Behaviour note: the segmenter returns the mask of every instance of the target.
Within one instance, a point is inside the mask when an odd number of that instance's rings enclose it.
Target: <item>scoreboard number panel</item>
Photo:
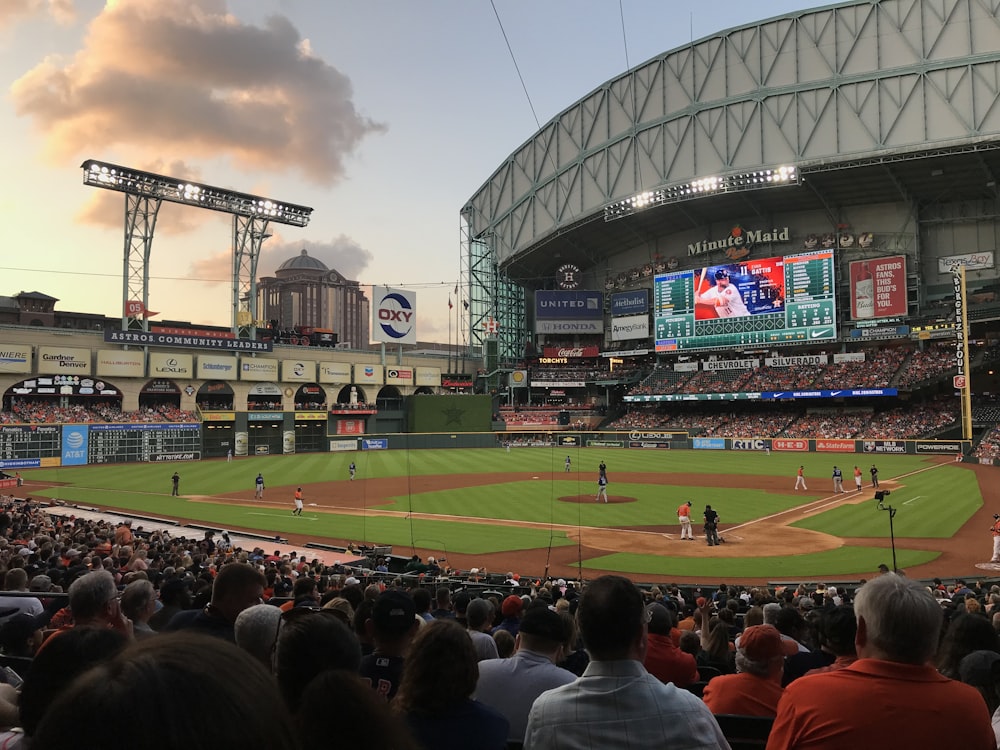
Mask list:
[[[88,463],[95,464],[137,462],[152,462],[199,459],[201,455],[201,432],[199,423],[166,423],[162,424],[110,424],[90,425],[88,448]]]
[[[833,252],[825,250],[785,256],[741,261],[655,276],[653,293],[656,351],[660,352],[837,340]]]

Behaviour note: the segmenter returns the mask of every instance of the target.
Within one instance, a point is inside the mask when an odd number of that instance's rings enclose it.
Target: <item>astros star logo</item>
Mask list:
[[[453,408],[442,410],[442,413],[446,416],[445,425],[455,424],[460,426],[462,423],[462,418],[465,412],[464,409]]]

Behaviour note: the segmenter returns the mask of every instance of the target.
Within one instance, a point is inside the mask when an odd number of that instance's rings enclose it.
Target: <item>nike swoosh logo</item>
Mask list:
[[[836,390],[838,391],[831,391],[831,396],[835,396],[839,394],[842,391]]]
[[[832,333],[832,329],[821,329],[817,330],[811,331],[810,336],[812,338],[817,338],[823,336],[827,336]]]

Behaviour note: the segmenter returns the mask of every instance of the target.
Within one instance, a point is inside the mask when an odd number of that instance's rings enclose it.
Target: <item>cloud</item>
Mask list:
[[[227,11],[226,0],[115,0],[91,22],[83,46],[70,61],[49,56],[11,85],[11,96],[17,115],[31,118],[45,138],[45,154],[55,161],[117,150],[134,162],[167,153],[183,154],[186,159],[228,157],[240,170],[298,171],[317,184],[328,185],[338,180],[345,171],[344,161],[367,135],[384,131],[385,127],[359,114],[353,106],[351,81],[316,55],[285,16],[273,15],[261,27],[245,24]]]
[[[70,24],[75,18],[75,12],[73,0],[1,0],[0,5],[0,29],[8,28],[18,21],[25,20],[42,15],[47,15],[60,24]]]
[[[258,261],[258,277],[271,276],[278,267],[287,260],[298,255],[305,249],[308,255],[321,261],[331,270],[335,270],[349,280],[355,280],[373,259],[372,253],[362,248],[351,238],[341,235],[328,242],[298,241],[286,242],[276,235],[263,243]],[[192,264],[189,275],[199,279],[230,279],[232,272],[232,254],[230,250],[200,259]]]
[[[89,197],[76,214],[75,219],[80,223],[117,229],[123,231],[125,194],[109,190],[94,189],[89,192]],[[156,235],[178,235],[192,231],[212,219],[213,215],[209,212],[164,201],[157,216]],[[194,182],[202,182],[199,169],[180,161],[164,163],[161,159],[133,167],[138,170],[175,177]]]

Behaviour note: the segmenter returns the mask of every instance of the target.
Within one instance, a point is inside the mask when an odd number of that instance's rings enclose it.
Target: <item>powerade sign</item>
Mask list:
[[[385,287],[374,286],[372,312],[373,317],[372,326],[373,339],[380,342],[406,344],[416,344],[415,292]]]
[[[919,454],[952,454],[961,453],[963,449],[961,442],[951,441],[937,441],[933,442],[919,441],[915,441],[915,451]]]
[[[363,439],[361,444],[362,450],[384,450],[388,449],[388,439]]]
[[[724,438],[693,438],[693,449],[700,450],[725,450],[726,447]]]
[[[62,466],[86,465],[88,461],[89,435],[87,426],[71,425],[64,425],[62,431],[62,445],[61,462]]]
[[[611,295],[610,311],[612,316],[640,314],[648,312],[649,304],[648,290],[642,289],[630,292],[616,293]]]
[[[594,291],[546,290],[537,290],[535,294],[535,316],[537,320],[575,321],[580,320],[603,320],[603,293]]]

